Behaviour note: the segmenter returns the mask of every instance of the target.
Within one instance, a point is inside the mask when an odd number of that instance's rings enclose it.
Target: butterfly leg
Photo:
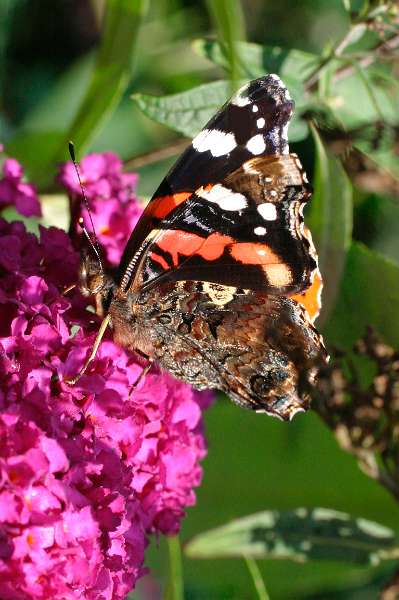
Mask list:
[[[64,296],[68,294],[71,291],[77,287],[77,285],[76,284],[72,284],[63,290],[62,295]]]
[[[128,398],[130,399],[134,391],[140,383],[150,370],[154,362],[154,358],[148,358],[148,363],[142,370],[136,381],[133,383],[130,389]]]
[[[86,371],[89,365],[94,359],[97,353],[99,347],[101,343],[102,339],[111,319],[110,315],[107,315],[102,322],[90,355],[83,366],[75,377],[71,378],[65,376],[64,381],[71,385],[75,385],[82,376]]]

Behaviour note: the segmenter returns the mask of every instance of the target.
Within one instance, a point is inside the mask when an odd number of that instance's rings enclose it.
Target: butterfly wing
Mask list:
[[[220,285],[186,281],[162,284],[150,292],[151,302],[145,301],[147,292],[143,292],[136,313],[136,325],[144,339],[152,346],[154,355],[161,366],[179,378],[200,389],[212,387],[224,391],[238,404],[246,408],[280,417],[285,420],[291,419],[297,412],[307,410],[309,403],[309,396],[319,369],[326,359],[326,353],[320,336],[309,320],[306,312],[297,301],[286,297],[236,291]]]
[[[317,259],[310,235],[303,225],[302,209],[310,194],[297,158],[293,154],[251,159],[219,183],[200,187],[181,206],[162,222],[149,238],[151,242],[143,253],[133,288],[146,287],[162,280],[200,280],[275,294],[299,293],[311,285],[312,275],[317,266]]]
[[[119,282],[124,281],[124,288],[129,287],[128,281],[138,262],[137,253],[147,247],[146,239],[166,219],[171,219],[174,212],[183,205],[197,189],[208,184],[217,184],[247,161],[255,156],[270,156],[288,153],[287,129],[294,105],[285,86],[276,75],[268,75],[251,82],[241,88],[220,110],[194,139],[162,182],[147,206],[128,243],[121,261],[119,272]],[[128,277],[124,276],[128,270]]]

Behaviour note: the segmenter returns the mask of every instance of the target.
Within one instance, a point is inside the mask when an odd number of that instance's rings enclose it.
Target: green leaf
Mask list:
[[[231,82],[221,80],[216,82],[201,85],[184,92],[163,97],[159,97],[142,94],[134,94],[132,98],[140,109],[150,118],[159,123],[165,125],[178,132],[188,137],[194,137],[231,95]],[[299,118],[294,116],[289,129],[289,141],[298,141],[305,138],[308,130],[306,123]],[[245,81],[238,81],[237,87],[247,82]]]
[[[240,47],[236,41],[244,38],[244,19],[240,0],[208,0],[207,3],[209,12],[212,16],[215,23],[219,39],[221,50],[226,60],[233,83],[245,74],[244,62],[240,58]]]
[[[315,144],[316,158],[314,182],[314,192],[307,218],[307,223],[311,230],[318,253],[320,269],[324,280],[323,301],[323,307],[320,319],[321,324],[325,321],[335,302],[344,268],[347,253],[351,240],[353,215],[352,196],[352,186],[339,160],[327,150],[317,132],[316,128],[312,126],[312,132]]]
[[[132,54],[137,37],[138,30],[147,7],[147,0],[108,0],[102,39],[98,51],[96,63],[87,91],[68,133],[69,137],[74,140],[75,145],[79,150],[83,149],[108,117],[123,93],[129,80],[133,58]]]
[[[103,29],[103,33],[97,53],[94,68],[85,93],[75,116],[64,136],[60,145],[47,161],[43,163],[43,168],[38,178],[41,185],[52,180],[56,163],[67,158],[67,141],[72,139],[79,155],[83,153],[88,144],[110,116],[125,90],[130,78],[132,67],[133,52],[139,27],[148,4],[147,0],[107,0]]]
[[[23,131],[12,138],[6,145],[7,153],[20,161],[23,165],[28,178],[40,186],[41,177],[47,178],[45,171],[49,164],[53,162],[54,156],[63,142],[65,134],[57,131]],[[52,179],[55,172],[51,172]]]
[[[356,23],[351,26],[341,43],[336,47],[335,52],[337,55],[342,53],[344,51],[350,46],[356,43],[361,39],[368,29],[365,23],[361,22],[360,23]]]
[[[225,525],[194,537],[187,545],[185,551],[190,558],[216,558],[248,556],[254,558],[277,559],[289,559],[300,562],[311,560],[343,561],[358,564],[377,564],[381,561],[399,556],[399,542],[396,538],[393,531],[374,522],[360,518],[356,519],[347,514],[324,508],[305,509],[301,508],[294,511],[266,511],[235,520]]]
[[[353,344],[365,331],[367,326],[372,325],[387,343],[395,347],[399,347],[399,321],[398,317],[399,295],[399,265],[393,261],[376,252],[370,250],[358,242],[353,242],[347,255],[347,260],[338,300],[333,313],[325,329],[325,333],[330,343],[347,348],[351,348]]]
[[[377,149],[372,147],[372,141],[358,139],[353,146],[365,155],[378,166],[389,174],[392,178],[396,180],[399,188],[399,163],[397,154],[397,150],[395,146],[395,142],[393,139],[391,144],[381,144]]]
[[[46,227],[55,226],[64,230],[64,231],[68,231],[70,223],[70,210],[68,198],[66,194],[53,194],[49,195],[40,195],[40,202],[42,210],[42,217],[40,221],[40,224]]]
[[[342,0],[343,5],[346,11],[349,13],[351,12],[351,7],[350,0]]]
[[[230,82],[222,80],[213,83],[201,85],[184,92],[163,97],[159,97],[140,94],[134,94],[132,98],[143,112],[150,118],[188,137],[194,137],[227,99],[231,94]]]
[[[334,112],[337,119],[341,121],[349,129],[354,129],[362,127],[372,122],[380,120],[382,116],[385,123],[395,126],[399,123],[399,115],[397,109],[399,101],[399,87],[397,82],[390,82],[387,77],[381,76],[378,70],[378,64],[369,69],[361,69],[360,75],[358,70],[351,75],[335,82],[331,91],[331,95],[324,100]]]
[[[284,80],[290,80],[304,82],[318,64],[319,60],[318,56],[313,54],[294,49],[287,49],[275,46],[263,46],[258,44],[243,42],[238,42],[237,47],[241,61],[245,66],[246,72],[246,76],[250,79],[259,77],[268,73],[276,73]],[[194,49],[200,54],[223,68],[228,69],[228,63],[219,43],[215,41],[201,40],[196,40],[193,45]]]

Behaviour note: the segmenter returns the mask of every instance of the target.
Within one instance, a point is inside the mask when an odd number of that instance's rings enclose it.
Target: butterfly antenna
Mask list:
[[[69,141],[68,145],[69,151],[70,156],[74,166],[78,179],[83,199],[84,204],[88,213],[93,234],[94,238],[94,244],[89,233],[84,224],[84,221],[82,217],[80,217],[78,222],[94,253],[99,263],[102,272],[104,272],[103,266],[100,254],[100,249],[97,237],[95,231],[94,225],[90,208],[85,191],[81,178],[78,164],[76,158],[74,146],[73,142]]]

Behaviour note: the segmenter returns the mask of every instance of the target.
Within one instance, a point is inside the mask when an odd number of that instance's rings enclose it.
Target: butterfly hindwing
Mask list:
[[[162,284],[150,292],[142,292],[136,308],[135,326],[140,332],[141,337],[153,345],[154,354],[161,365],[176,376],[201,389],[212,387],[223,390],[239,405],[285,419],[291,419],[294,414],[307,408],[309,401],[308,393],[325,352],[321,338],[308,319],[305,310],[294,300],[280,296],[270,296],[254,293],[248,293],[216,284],[190,281]]]

